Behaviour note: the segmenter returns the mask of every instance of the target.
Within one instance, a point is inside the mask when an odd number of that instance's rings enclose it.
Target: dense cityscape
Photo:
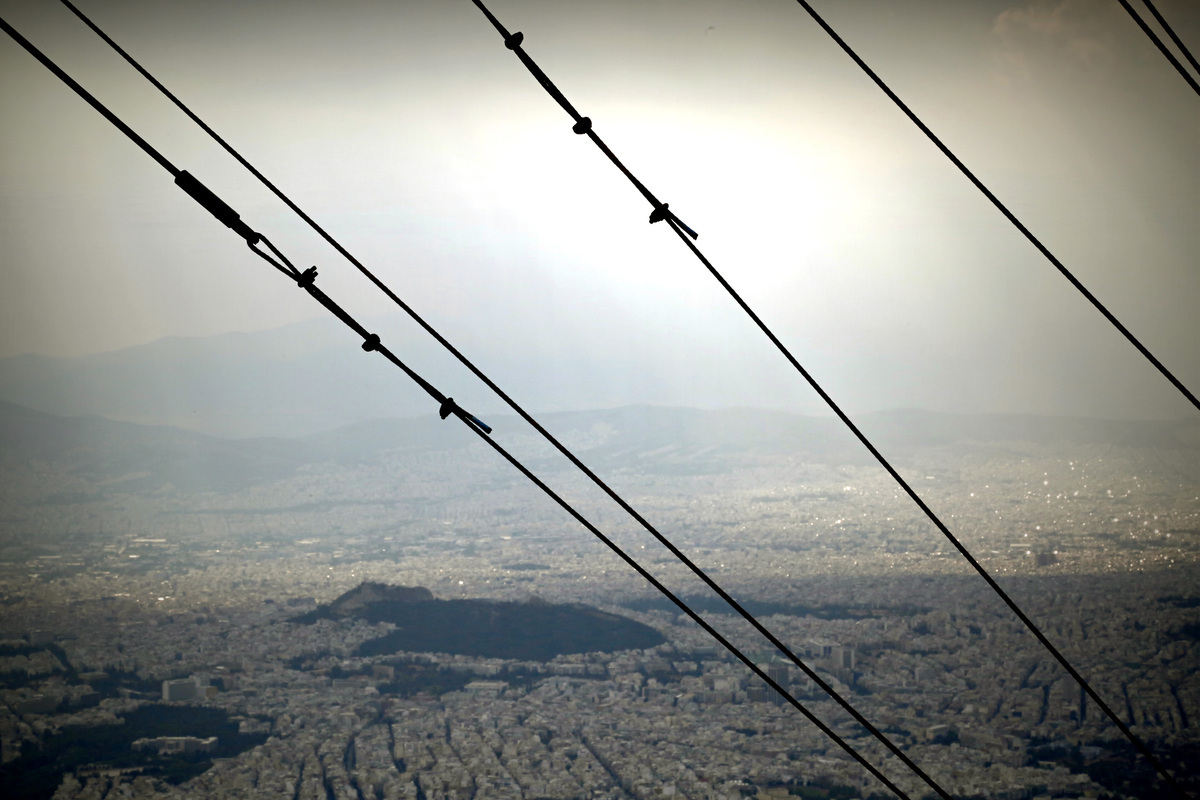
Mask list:
[[[0,50],[0,248],[6,273],[0,328],[0,800],[1057,800],[1200,800],[1200,424],[1195,415],[1200,328],[1194,82],[1200,3],[1072,0],[972,3],[729,3],[722,2],[386,3],[28,3],[9,0]],[[608,496],[532,430],[515,397],[612,488]],[[558,504],[497,455],[506,451],[564,498]]]
[[[565,515],[469,447],[391,452],[377,459],[309,464],[288,475],[221,492],[158,484],[142,470],[102,478],[50,461],[4,472],[7,539],[0,589],[0,724],[4,786],[59,800],[139,797],[440,798],[589,798],[888,797],[887,789]],[[743,452],[711,460],[683,445],[667,452],[614,454],[613,485],[955,798],[1153,797],[1154,774],[1103,714],[879,470],[861,462],[805,463],[797,457]],[[1116,712],[1181,778],[1191,778],[1200,748],[1199,502],[1194,450],[1096,444],[1011,442],[924,448],[905,461],[904,473]],[[437,652],[363,653],[363,645],[397,629],[358,618],[297,620],[368,582],[428,589],[436,598],[590,605],[654,628],[666,641],[650,648],[561,654],[548,660]],[[932,791],[651,540],[593,497],[579,480],[530,447],[527,455],[589,516],[914,799]],[[56,769],[35,758],[89,729],[122,738],[122,762],[62,756]],[[224,728],[133,724],[155,708],[221,711]]]

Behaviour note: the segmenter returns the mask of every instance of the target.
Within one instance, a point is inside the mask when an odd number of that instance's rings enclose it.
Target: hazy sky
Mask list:
[[[490,6],[633,171],[701,235],[699,246],[851,412],[916,405],[945,410],[1186,417],[1195,413],[944,158],[792,1],[493,2]],[[670,372],[700,405],[724,402],[815,411],[815,399],[664,225],[647,225],[649,208],[530,77],[469,0],[307,2],[190,0],[78,1],[82,9],[467,353],[483,340],[532,353],[547,370],[628,361],[628,402],[649,370]],[[1056,254],[1193,390],[1200,389],[1200,223],[1200,102],[1113,0],[1038,2],[823,0],[817,9]],[[160,339],[272,328],[325,313],[175,187],[168,175],[5,36],[0,42],[0,354],[81,355]],[[1,14],[173,161],[199,177],[302,265],[319,264],[323,288],[358,316],[386,314],[389,303],[57,2],[0,0]],[[1182,37],[1200,51],[1200,3],[1157,0]]]

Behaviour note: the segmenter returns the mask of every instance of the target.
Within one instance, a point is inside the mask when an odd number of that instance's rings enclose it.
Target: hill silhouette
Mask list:
[[[547,661],[561,654],[646,649],[666,641],[658,631],[636,621],[580,604],[551,604],[539,600],[516,602],[475,599],[438,600],[422,587],[402,587],[366,582],[329,603],[292,620],[297,623],[310,624],[322,619],[360,619],[372,623],[388,622],[397,626],[396,630],[361,645],[355,655],[366,656],[386,655],[398,652],[436,652],[531,661]]]

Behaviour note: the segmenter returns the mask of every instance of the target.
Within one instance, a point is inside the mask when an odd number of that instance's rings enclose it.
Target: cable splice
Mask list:
[[[315,267],[303,274],[299,272],[275,246],[266,237],[259,234],[259,241],[254,243],[248,243],[249,249],[257,256],[264,260],[289,278],[298,281],[304,280],[304,274],[311,272],[311,277],[307,279],[310,283],[315,277]],[[265,243],[273,255],[266,254],[258,247],[258,243]]]
[[[172,175],[176,184],[221,222],[233,230],[252,246],[257,243],[259,235],[247,226],[236,212],[189,172],[179,169],[103,104],[4,20],[0,18],[0,28],[113,125]]]
[[[460,408],[445,396],[411,369],[381,344],[378,335],[367,332],[361,325],[315,285],[316,267],[311,268],[301,273],[268,238],[249,227],[232,208],[201,182],[185,170],[180,170],[81,86],[0,17],[0,28],[45,66],[57,77],[174,176],[175,183],[218,220],[246,241],[253,252],[292,279],[345,324],[363,337],[363,350],[380,352],[402,370],[438,402],[443,410],[448,408],[470,426],[487,435],[493,429]],[[274,257],[257,248],[260,241],[269,248]],[[442,413],[443,420],[451,412]]]
[[[301,276],[297,279],[297,283],[300,288],[306,288],[314,284],[317,273],[317,268],[313,266],[304,271]]]
[[[202,183],[184,169],[175,176],[175,183],[221,222],[247,241],[252,246],[258,242],[260,235],[254,231],[241,219],[239,214]]]
[[[438,403],[440,418],[444,420],[452,414],[473,428],[486,435],[492,433],[492,428],[456,404],[453,399],[446,396],[391,352],[382,342],[378,334],[369,332],[356,320],[320,289],[316,285],[317,269],[314,265],[303,272],[290,275],[296,282],[298,287],[303,289],[363,339],[361,347],[364,352],[378,352],[400,369]]]
[[[581,115],[545,73],[523,49],[524,35],[520,31],[510,33],[481,0],[472,0],[502,37],[505,47],[515,53],[520,61],[543,88],[573,120],[573,132],[582,135],[586,134],[605,155],[627,178],[657,212],[666,208],[623,164],[594,131],[591,118]],[[698,239],[698,234],[672,212],[666,212],[692,239]],[[659,221],[651,218],[651,222]]]

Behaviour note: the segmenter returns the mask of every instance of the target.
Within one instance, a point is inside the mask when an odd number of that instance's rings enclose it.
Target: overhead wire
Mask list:
[[[695,243],[696,233],[683,225],[664,203],[658,203],[639,180],[631,178],[639,190],[655,207],[648,220],[652,223],[664,221],[784,357],[864,446],[953,546],[1068,673],[1175,791],[1183,798],[1188,796],[1144,743],[1140,740],[991,575],[959,540],[798,360],[700,250]],[[843,47],[963,171],[1038,247],[1121,331],[1200,409],[1200,402],[1127,331],[995,197],[931,132],[803,0],[798,0]],[[506,47],[514,52],[538,82],[575,119],[574,132],[587,134],[627,177],[630,173],[595,135],[591,118],[581,116],[523,48],[524,37],[521,32],[510,32],[480,0],[472,0],[502,37]]]
[[[124,59],[300,217],[475,375],[501,399],[688,568],[816,685],[845,710],[871,735],[879,741],[915,774],[941,796],[949,800],[949,795],[897,746],[817,673],[642,515],[457,349],[306,213],[127,52],[68,0],[60,1]],[[658,202],[597,138],[600,146],[653,204]],[[570,114],[573,110],[566,98],[551,92]],[[542,73],[543,86],[554,86]],[[676,219],[674,223],[694,234]]]
[[[1137,338],[1041,241],[932,131],[833,29],[816,11],[807,0],[796,0],[799,4],[827,34],[960,171],[1026,238],[1111,324],[1195,407],[1200,411],[1200,399]]]
[[[1200,62],[1194,57],[1189,49],[1175,32],[1172,27],[1160,13],[1157,8],[1151,0],[1143,0],[1143,2],[1180,51],[1181,51],[1196,72],[1200,74]]]
[[[453,414],[523,475],[533,483],[705,631],[898,797],[910,800],[909,796],[860,753],[719,632],[705,619],[657,579],[489,435],[492,429],[464,410],[408,366],[384,345],[377,334],[371,333],[315,285],[318,270],[315,266],[300,272],[269,239],[244,224],[236,212],[190,174],[177,168],[5,21],[0,17],[0,28],[123,132],[176,178],[176,183],[220,221],[244,239],[255,254],[292,280],[363,339],[362,350],[378,352],[403,371],[440,405],[439,414],[443,420]],[[930,783],[940,795],[950,800],[951,796],[935,784]],[[260,250],[258,244],[265,244],[271,253]]]
[[[576,118],[576,133],[591,133],[593,139],[601,149],[610,159],[634,184],[651,203],[655,208],[654,213],[652,213],[650,221],[655,222],[666,219],[673,223],[671,227],[675,228],[677,233],[686,232],[687,235],[694,239],[696,236],[695,232],[682,223],[679,219],[669,212],[665,203],[659,203],[649,192],[616,157],[609,148],[592,133],[590,129],[590,120],[584,117],[580,117],[563,95],[553,85],[544,74],[533,65],[531,71],[536,70],[535,76],[543,86],[563,107],[571,115]],[[214,133],[201,121],[197,118],[171,94],[148,74],[143,70],[119,48],[115,48],[120,52],[136,67],[178,105],[202,127],[237,158],[254,174],[278,195],[315,229],[340,251],[346,257],[363,271],[366,272],[365,268],[360,264],[348,253],[330,237],[314,222],[305,214],[285,197],[268,181],[234,151],[225,144],[221,138]],[[409,310],[410,315],[424,326],[431,333],[462,361],[472,368],[473,371],[487,383],[504,399],[512,406],[516,406],[509,399],[492,384],[469,363],[446,342],[434,331],[428,328],[425,323]],[[522,38],[520,34],[515,34],[515,39],[509,39],[506,33],[506,45],[510,46],[510,49],[514,49],[518,50],[518,54],[525,65],[530,66],[532,62],[519,47]],[[625,503],[618,498],[604,485],[595,478],[586,467],[581,464],[572,456],[568,453],[566,453],[574,463],[586,472],[596,482],[625,507]],[[693,250],[696,254],[714,274],[721,283],[732,293],[732,289],[728,285],[716,272],[703,256],[690,243],[685,241]],[[523,417],[541,431],[550,441],[558,446],[554,439],[547,434],[538,424],[522,412]],[[379,284],[381,289],[391,296],[393,300],[399,304],[404,308],[404,304],[385,287]],[[88,23],[98,33],[112,44],[108,38],[85,18],[84,21]],[[1101,707],[1107,709],[1103,701],[1093,694],[1089,692]],[[792,661],[807,671],[803,664],[793,656]],[[75,10],[67,0],[62,1],[69,6],[82,18],[83,18],[76,8]],[[1065,667],[1074,674],[1077,680],[1080,680],[1079,676],[1073,672],[1069,665],[1064,664]],[[735,297],[746,311],[750,310],[740,299]],[[648,529],[657,536],[658,534],[647,526],[649,525],[639,518]],[[778,347],[782,347],[777,340],[774,340],[773,335],[767,332],[768,336],[772,337]],[[635,515],[635,517],[640,517],[633,510],[626,507],[626,510]],[[714,589],[724,596],[723,592],[713,584]],[[735,602],[733,605],[737,610],[742,611]],[[1090,689],[1085,683],[1083,683],[1085,690]],[[496,21],[489,13],[488,15],[491,20]],[[377,281],[374,277],[367,273],[370,278]],[[1043,639],[1042,644],[1047,645],[1049,644]],[[663,542],[669,547],[673,548],[669,543]],[[560,445],[559,449],[566,452]],[[761,321],[755,320],[762,326]],[[793,365],[799,367],[798,363]],[[747,616],[744,612],[742,616]],[[1033,632],[1037,633],[1036,628]],[[1051,653],[1055,652],[1052,648]],[[727,597],[726,599],[733,603]],[[1119,723],[1119,720],[1113,720]],[[751,312],[752,317],[755,315]],[[753,619],[748,617],[752,622]],[[115,43],[113,46],[116,47]],[[519,407],[517,410],[520,411]],[[1028,621],[1026,620],[1028,626]]]
[[[698,239],[698,234],[680,220],[676,214],[669,209],[669,204],[661,201],[628,169],[596,133],[591,119],[580,114],[557,87],[525,51],[523,47],[524,36],[522,32],[510,33],[480,0],[472,0],[503,37],[505,47],[512,51],[537,81],[574,121],[572,131],[578,135],[586,135],[631,183],[650,204],[653,209],[649,219],[651,224],[668,219],[693,239]]]
[[[1154,44],[1195,92],[1200,96],[1200,83],[1191,75],[1159,37],[1127,0],[1118,0],[1139,27]],[[1176,45],[1190,62],[1195,70],[1200,74],[1200,67],[1190,52],[1163,17],[1149,0],[1142,0]]]

